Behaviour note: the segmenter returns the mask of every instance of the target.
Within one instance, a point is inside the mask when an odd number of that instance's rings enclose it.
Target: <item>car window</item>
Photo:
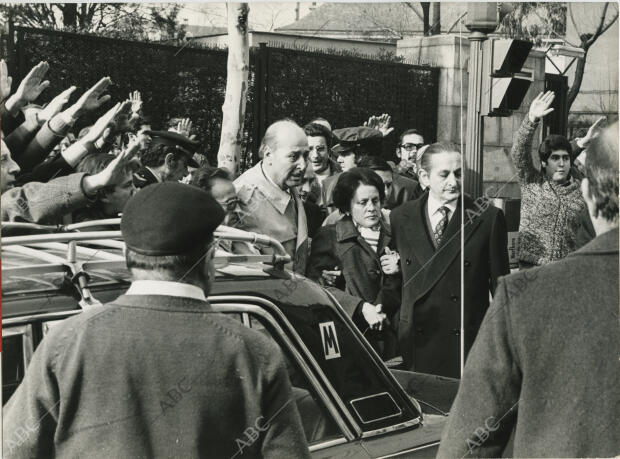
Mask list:
[[[261,333],[268,338],[281,349],[284,358],[292,388],[292,392],[302,421],[305,435],[309,445],[316,444],[342,437],[343,435],[333,418],[325,408],[324,404],[315,391],[313,386],[295,359],[291,354],[276,330],[264,318],[252,313],[237,314],[233,313],[225,313],[242,322],[247,326]]]
[[[32,345],[32,327],[28,325],[26,326],[13,327],[3,330],[2,343],[2,404],[6,403],[23,379],[25,371],[33,352]]]
[[[376,360],[372,358],[368,346],[364,345],[354,334],[351,327],[329,306],[318,304],[309,307],[297,308],[284,308],[283,311],[293,328],[301,338],[353,417],[365,432],[387,428],[402,423],[415,423],[420,415],[404,393],[391,378],[385,375],[384,370]]]

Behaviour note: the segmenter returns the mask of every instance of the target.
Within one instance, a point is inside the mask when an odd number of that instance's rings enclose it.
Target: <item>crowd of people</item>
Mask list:
[[[483,205],[463,193],[464,162],[458,146],[445,142],[428,143],[414,126],[400,134],[395,163],[383,156],[383,142],[392,132],[389,115],[372,116],[363,125],[334,129],[325,118],[315,118],[303,126],[288,118],[269,125],[259,147],[259,162],[236,178],[223,168],[199,165],[193,157],[199,146],[192,133],[191,121],[182,118],[155,131],[143,113],[143,102],[137,90],[110,108],[91,125],[73,133],[76,121],[103,108],[111,99],[105,93],[112,82],[106,76],[70,104],[75,85],[62,92],[43,107],[35,103],[47,86],[48,63],[38,63],[14,89],[4,61],[0,63],[0,93],[2,97],[2,221],[62,224],[123,216],[122,230],[127,246],[127,264],[135,278],[133,302],[151,288],[148,272],[158,270],[160,282],[174,284],[180,267],[208,265],[194,281],[204,291],[188,293],[171,284],[169,290],[204,302],[211,277],[208,266],[217,251],[239,254],[269,253],[271,249],[238,242],[213,241],[212,232],[219,224],[268,235],[280,242],[292,259],[288,268],[317,282],[329,290],[384,361],[402,356],[402,369],[464,379],[455,407],[462,416],[451,419],[443,454],[461,456],[468,411],[492,414],[513,402],[526,378],[520,345],[536,348],[530,339],[541,330],[519,329],[528,342],[504,343],[514,305],[489,319],[490,298],[496,310],[510,300],[510,280],[501,281],[509,272],[507,229],[503,211],[491,205]],[[566,259],[566,270],[573,269],[568,256],[600,234],[618,231],[618,185],[617,148],[610,139],[604,144],[597,122],[584,137],[571,141],[560,135],[549,135],[539,146],[540,170],[536,168],[531,154],[532,140],[541,119],[552,111],[553,92],[538,95],[515,136],[511,154],[521,187],[521,207],[519,265],[522,277],[542,266]],[[291,391],[282,373],[281,356],[255,335],[235,329],[233,334],[262,357],[260,369],[247,364],[248,375],[269,374],[267,383]],[[292,409],[265,439],[264,447],[296,448],[293,455],[300,458],[304,442],[298,414]],[[23,406],[31,407],[27,389],[19,389],[7,416],[15,420]],[[554,283],[559,263],[527,285],[528,292],[544,282]],[[196,338],[193,349],[215,347],[214,342]],[[616,172],[614,177],[590,160],[594,157]],[[213,323],[214,337],[231,323]],[[52,344],[39,353],[54,360]],[[572,282],[558,270],[557,285]],[[484,388],[497,397],[497,407],[488,401],[494,398],[477,389]],[[198,246],[189,244],[202,231],[204,238]],[[535,444],[519,445],[536,456]],[[112,320],[110,327],[128,328],[127,324]],[[499,383],[515,389],[507,396]],[[238,360],[255,358],[246,351]],[[126,440],[134,452],[140,444]],[[131,320],[146,321],[139,313]],[[517,298],[526,311],[526,299]],[[86,327],[88,316],[77,325]],[[204,335],[197,329],[189,335]],[[528,415],[527,406],[519,415]]]

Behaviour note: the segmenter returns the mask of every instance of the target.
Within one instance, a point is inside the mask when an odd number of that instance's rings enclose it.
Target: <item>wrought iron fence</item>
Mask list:
[[[142,93],[145,112],[154,128],[166,128],[169,120],[175,117],[191,117],[202,146],[201,153],[213,164],[216,160],[221,128],[221,109],[225,96],[227,50],[139,42],[59,31],[16,27],[16,37],[9,37],[5,43],[16,43],[10,47],[2,46],[8,53],[15,84],[40,60],[47,60],[52,68],[49,74],[51,86],[42,97],[44,103],[70,84],[84,90],[104,76],[110,76],[114,84],[109,91],[114,100],[122,100],[136,88]],[[437,128],[437,94],[439,69],[435,68],[294,49],[270,48],[263,46],[251,49],[249,87],[244,130],[245,169],[256,161],[260,138],[270,123],[284,117],[292,118],[302,125],[317,116],[328,119],[335,128],[360,125],[372,114],[390,113],[396,133],[411,127],[419,129],[429,141],[435,140]],[[393,133],[386,142],[385,150],[387,155],[393,154],[399,136]],[[83,120],[76,130],[93,122],[95,115]]]

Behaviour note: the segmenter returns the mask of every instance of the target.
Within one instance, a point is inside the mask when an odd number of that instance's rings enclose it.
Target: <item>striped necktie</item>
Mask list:
[[[448,216],[449,210],[447,206],[442,206],[437,210],[442,214],[442,218],[440,220],[437,224],[434,230],[434,237],[436,246],[439,246],[448,224]]]

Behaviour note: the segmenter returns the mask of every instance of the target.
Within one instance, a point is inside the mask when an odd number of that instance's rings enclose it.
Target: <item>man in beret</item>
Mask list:
[[[206,299],[214,278],[213,233],[224,217],[224,210],[209,194],[199,188],[179,183],[162,183],[144,187],[126,205],[120,224],[126,245],[126,259],[133,281],[127,292],[109,304],[93,307],[58,324],[45,338],[35,352],[22,383],[6,405],[4,412],[3,452],[8,457],[234,457],[310,457],[301,422],[292,394],[284,359],[279,347],[261,334],[222,314],[214,312]],[[247,426],[254,426],[252,442],[244,441],[241,455],[238,439],[246,439]]]
[[[257,165],[243,173],[234,182],[244,213],[237,227],[245,230],[268,235],[279,241],[291,256],[293,261],[289,267],[300,273],[305,273],[308,251],[308,225],[303,203],[296,188],[301,185],[306,170],[309,151],[308,141],[305,132],[292,120],[281,120],[270,125],[266,131],[260,146],[259,153],[262,159]],[[267,253],[271,248],[261,249]]]
[[[134,185],[138,188],[142,188],[150,184],[169,181],[179,181],[188,175],[188,166],[195,168],[200,167],[192,157],[197,148],[199,143],[183,135],[173,131],[144,131],[151,139],[150,144],[139,154],[143,168],[134,175]]]

